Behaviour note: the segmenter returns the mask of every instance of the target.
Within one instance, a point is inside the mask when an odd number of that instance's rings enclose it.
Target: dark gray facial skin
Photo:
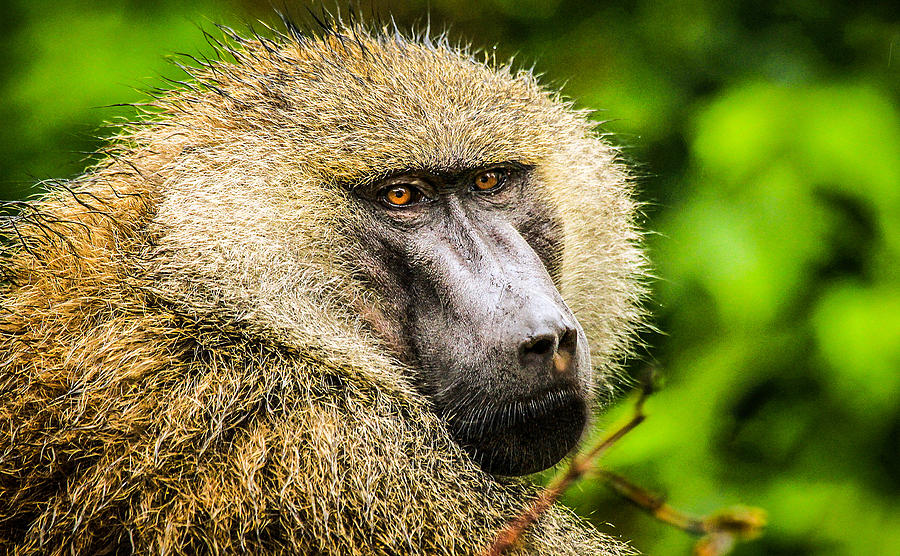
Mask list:
[[[540,471],[558,462],[577,444],[587,423],[591,396],[591,369],[586,335],[554,285],[561,251],[559,219],[535,191],[533,174],[527,166],[512,163],[450,172],[413,171],[395,175],[372,185],[353,190],[361,207],[372,217],[360,224],[364,273],[382,299],[380,311],[368,319],[379,334],[395,347],[398,357],[418,373],[412,379],[415,387],[433,403],[435,412],[444,419],[454,437],[489,474],[520,475]]]

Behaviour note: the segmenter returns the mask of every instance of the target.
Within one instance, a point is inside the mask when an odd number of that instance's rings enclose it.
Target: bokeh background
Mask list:
[[[548,85],[559,87],[580,106],[600,109],[594,116],[637,169],[649,251],[656,276],[649,306],[660,333],[645,333],[647,346],[631,364],[633,372],[653,362],[661,369],[666,386],[648,402],[649,420],[618,445],[603,464],[666,496],[673,506],[699,515],[737,502],[764,507],[771,523],[763,539],[737,547],[737,555],[900,555],[900,6],[899,2],[682,0],[605,3],[573,0],[359,2],[360,13],[392,14],[402,27],[430,20],[433,29],[450,26],[450,35],[535,67]],[[98,143],[99,126],[128,112],[100,106],[144,99],[141,89],[166,85],[161,76],[181,79],[179,70],[166,62],[164,54],[211,52],[199,30],[220,21],[240,28],[257,19],[275,21],[269,0],[175,1],[5,0],[0,7],[0,197],[11,200],[36,193],[40,179],[77,176]],[[693,539],[636,511],[596,482],[585,481],[565,499],[605,531],[628,538],[646,554],[688,555]],[[629,412],[627,400],[599,419],[602,426]],[[308,20],[307,1],[286,2],[297,20]]]

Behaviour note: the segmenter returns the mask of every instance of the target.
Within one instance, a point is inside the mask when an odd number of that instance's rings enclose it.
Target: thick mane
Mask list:
[[[449,554],[477,552],[520,507],[531,487],[498,481],[477,468],[403,379],[404,370],[360,317],[360,308],[378,305],[357,278],[358,250],[346,232],[354,227],[351,189],[388,171],[513,160],[537,166],[550,198],[567,214],[561,290],[589,333],[599,365],[611,371],[640,315],[634,294],[642,266],[625,177],[612,149],[594,137],[586,120],[541,88],[530,74],[491,69],[445,44],[423,44],[395,34],[353,27],[312,36],[292,32],[273,38],[232,36],[218,45],[230,61],[197,61],[190,80],[153,102],[146,116],[112,142],[108,158],[80,178],[58,185],[40,199],[14,205],[3,221],[3,290],[0,311],[0,551],[20,554],[133,552],[144,553],[214,553]],[[521,550],[547,554],[630,554],[629,548],[588,528],[559,507],[543,518]],[[526,114],[527,129],[509,113]]]

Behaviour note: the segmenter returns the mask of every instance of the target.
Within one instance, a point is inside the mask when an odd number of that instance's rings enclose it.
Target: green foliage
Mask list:
[[[764,507],[771,516],[766,537],[738,548],[735,554],[900,554],[900,189],[900,16],[895,2],[862,6],[836,1],[747,2],[699,0],[601,4],[585,1],[525,2],[431,0],[431,23],[455,22],[450,34],[487,47],[501,60],[516,53],[526,65],[535,60],[546,82],[560,84],[580,105],[603,108],[596,116],[639,168],[649,247],[657,276],[651,308],[664,335],[648,334],[649,353],[632,364],[635,370],[657,359],[668,385],[648,402],[649,420],[618,445],[605,463],[640,484],[666,492],[671,505],[700,514],[739,502]],[[34,178],[73,176],[84,163],[73,152],[96,148],[90,128],[127,112],[92,107],[142,98],[126,85],[160,85],[159,74],[180,78],[160,57],[169,51],[210,52],[196,26],[211,27],[206,18],[236,24],[259,17],[272,21],[267,2],[194,2],[189,13],[176,1],[120,2],[112,7],[85,1],[34,2],[19,0],[7,4],[1,41],[8,56],[0,71],[0,184],[7,199],[28,194]],[[687,554],[693,540],[638,513],[590,481],[566,499],[606,530],[625,536],[648,554]],[[393,12],[402,25],[425,16],[425,0],[375,9]],[[630,410],[619,406],[600,420],[604,424]]]

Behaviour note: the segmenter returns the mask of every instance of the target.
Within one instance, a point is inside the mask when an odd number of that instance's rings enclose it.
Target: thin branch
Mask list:
[[[759,536],[766,523],[766,514],[762,509],[751,507],[737,506],[717,511],[707,516],[695,517],[680,511],[667,504],[663,498],[631,482],[623,476],[604,470],[598,470],[599,476],[618,494],[659,520],[691,534],[704,537],[697,542],[694,548],[694,554],[698,556],[720,556],[729,553],[737,541],[750,540]]]
[[[646,416],[643,411],[645,401],[652,392],[652,372],[635,404],[634,412],[630,419],[585,452],[577,454],[566,468],[555,475],[546,487],[540,491],[535,499],[516,518],[501,529],[492,544],[483,551],[482,556],[500,556],[517,544],[526,530],[552,506],[572,483],[594,472],[618,494],[661,521],[694,535],[701,536],[694,547],[694,556],[721,556],[730,552],[738,541],[750,540],[759,536],[766,524],[766,513],[760,508],[737,506],[718,511],[703,517],[694,517],[669,506],[663,498],[631,482],[623,476],[598,468],[599,459],[618,441],[645,420]]]

